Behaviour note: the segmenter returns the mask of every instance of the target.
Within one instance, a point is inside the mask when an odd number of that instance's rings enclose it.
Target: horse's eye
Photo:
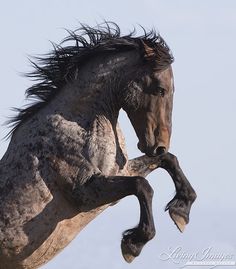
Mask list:
[[[165,95],[165,89],[160,87],[158,87],[158,94],[162,97],[166,96]]]

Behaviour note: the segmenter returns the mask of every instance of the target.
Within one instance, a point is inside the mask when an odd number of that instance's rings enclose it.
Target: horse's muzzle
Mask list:
[[[153,157],[161,155],[167,152],[167,151],[166,147],[162,146],[155,148],[157,147],[149,148],[143,148],[139,142],[138,145],[137,145],[140,151],[144,153],[149,157]]]
[[[145,152],[148,157],[154,157],[159,156],[167,152],[166,148],[162,146],[157,148],[156,148],[152,150],[148,150]]]
[[[162,155],[163,154],[167,152],[166,148],[162,146],[161,146],[157,148],[155,152],[156,156]]]

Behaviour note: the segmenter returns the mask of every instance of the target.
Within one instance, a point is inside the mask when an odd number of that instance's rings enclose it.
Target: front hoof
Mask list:
[[[165,210],[169,210],[169,214],[171,218],[181,233],[182,232],[183,232],[185,228],[189,221],[190,205],[188,202],[186,205],[186,202],[180,199],[176,198],[173,199],[173,200],[168,203]]]
[[[138,228],[134,228],[126,231],[123,233],[123,237],[121,243],[121,248],[122,254],[126,262],[131,263],[140,253],[145,243],[141,241],[142,236],[141,238]]]
[[[169,214],[171,218],[174,222],[177,227],[181,233],[183,233],[186,225],[187,224],[184,218],[181,216],[172,212],[172,214],[169,210]]]
[[[122,239],[121,245],[121,249],[123,257],[127,263],[131,263],[135,258],[136,257],[132,255],[134,254],[131,254],[130,248],[126,245],[126,242],[125,244],[123,240]]]

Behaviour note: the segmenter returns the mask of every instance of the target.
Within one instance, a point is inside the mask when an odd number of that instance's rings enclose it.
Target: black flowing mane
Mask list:
[[[24,108],[13,108],[18,113],[6,123],[13,127],[7,137],[10,137],[20,125],[47,104],[58,92],[66,83],[73,80],[76,72],[82,65],[92,57],[100,53],[107,52],[116,52],[132,50],[139,50],[143,55],[144,47],[144,43],[154,51],[154,56],[143,58],[149,61],[156,61],[161,70],[173,62],[173,57],[169,48],[161,36],[153,30],[147,32],[142,28],[144,32],[143,36],[135,37],[135,30],[128,35],[122,36],[118,25],[113,22],[107,22],[94,28],[87,25],[81,24],[81,27],[73,31],[66,30],[69,34],[59,45],[52,43],[53,49],[51,52],[41,57],[34,57],[36,62],[30,61],[34,68],[34,71],[26,75],[38,82],[26,90],[26,98],[36,100]],[[71,42],[75,43],[73,45],[67,44]]]

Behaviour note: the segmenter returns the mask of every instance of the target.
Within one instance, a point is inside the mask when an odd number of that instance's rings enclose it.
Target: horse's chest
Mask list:
[[[93,164],[100,169],[103,174],[108,175],[114,175],[116,174],[125,167],[127,160],[125,150],[119,142],[123,139],[111,130],[106,130],[102,129],[94,133],[89,140],[88,150],[88,154],[89,158]]]

